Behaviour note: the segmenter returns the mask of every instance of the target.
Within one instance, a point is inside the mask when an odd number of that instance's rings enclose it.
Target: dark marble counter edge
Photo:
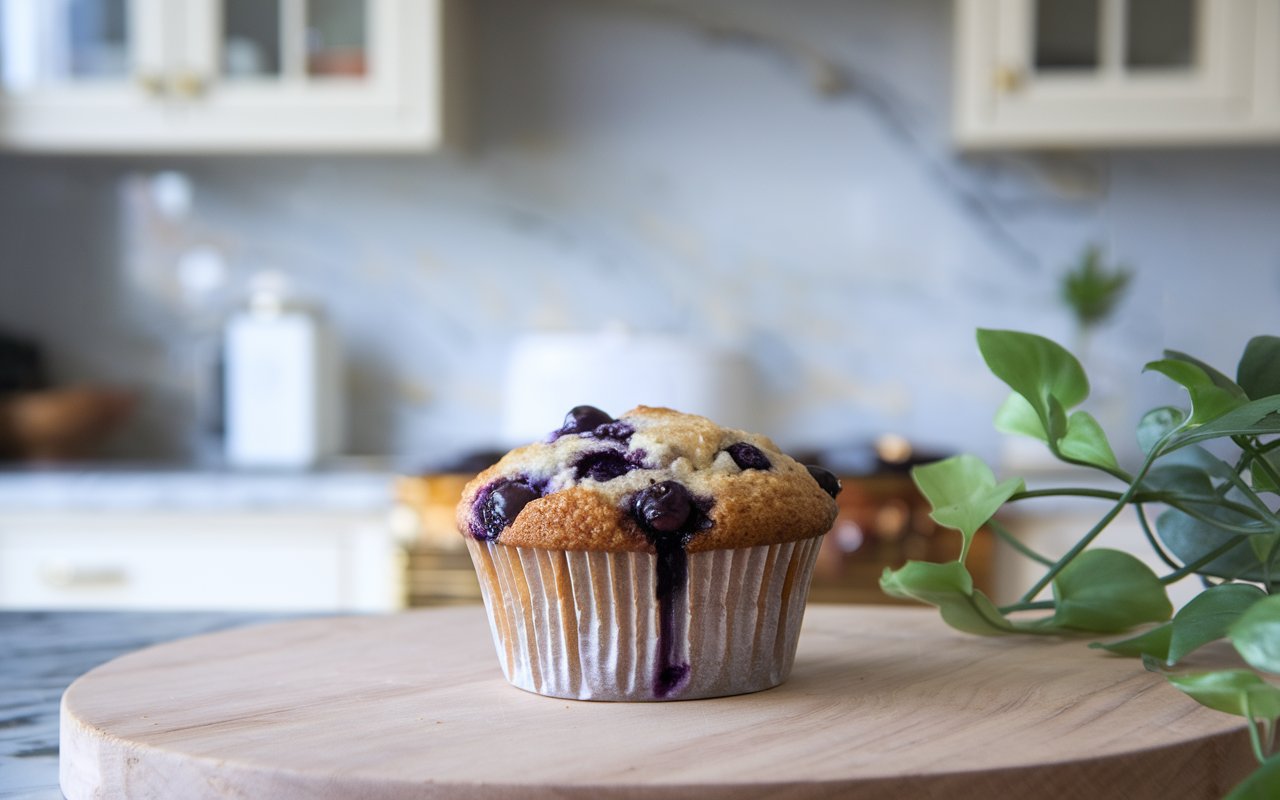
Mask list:
[[[62,797],[58,784],[59,705],[62,693],[78,676],[116,657],[144,647],[189,636],[253,624],[305,616],[261,613],[203,612],[0,612],[0,799],[43,800]]]

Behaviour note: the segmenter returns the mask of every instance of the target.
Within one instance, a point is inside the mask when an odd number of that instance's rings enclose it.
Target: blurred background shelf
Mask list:
[[[879,590],[878,581],[883,569],[900,567],[907,559],[947,561],[959,556],[960,534],[941,528],[929,518],[929,507],[906,474],[877,477],[843,477],[843,490],[838,497],[839,516],[823,543],[815,568],[809,599],[815,602],[852,603],[896,603]],[[480,602],[480,591],[468,553],[454,523],[454,510],[469,474],[446,474],[401,478],[397,489],[405,510],[417,520],[417,533],[408,549],[407,599],[410,606],[450,605],[465,602]],[[994,550],[990,536],[984,529],[974,540],[968,563],[978,589],[991,592]]]

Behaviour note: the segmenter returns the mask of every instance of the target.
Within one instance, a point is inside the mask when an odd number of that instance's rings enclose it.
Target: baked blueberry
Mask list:
[[[528,503],[540,496],[537,490],[525,481],[514,480],[501,483],[495,486],[484,496],[479,505],[478,516],[482,530],[478,538],[492,540],[497,538],[505,528],[509,526]]]
[[[734,462],[740,469],[745,470],[751,469],[766,470],[771,468],[771,462],[760,449],[746,442],[740,442],[730,445],[726,450]]]
[[[842,488],[841,484],[835,475],[825,468],[813,465],[806,465],[806,469],[824,491],[834,498],[839,494]]]
[[[575,466],[575,474],[578,481],[589,478],[599,482],[606,482],[615,478],[620,477],[635,468],[623,453],[613,450],[608,450],[597,452],[589,453],[581,457]]]
[[[556,432],[556,436],[579,433],[589,433],[601,426],[615,421],[609,414],[595,407],[587,405],[574,406],[568,413],[561,428]]]
[[[635,431],[634,427],[627,422],[619,421],[613,421],[598,426],[592,431],[592,435],[597,438],[614,440],[622,442],[628,441]]]
[[[694,510],[694,499],[683,485],[675,481],[665,481],[650,486],[637,494],[633,502],[632,509],[634,515],[644,529],[659,533],[675,533],[685,526]]]

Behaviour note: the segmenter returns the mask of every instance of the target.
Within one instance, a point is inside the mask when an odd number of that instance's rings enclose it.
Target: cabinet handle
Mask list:
[[[137,76],[137,83],[147,94],[153,97],[159,97],[164,95],[167,90],[166,82],[161,74],[153,73],[142,73]]]
[[[204,77],[194,72],[184,72],[177,75],[173,81],[173,89],[181,96],[188,98],[194,98],[203,94],[208,86]]]
[[[121,586],[128,583],[127,571],[122,567],[106,565],[92,566],[78,566],[64,562],[45,564],[41,571],[41,576],[46,584],[59,588],[80,588]]]
[[[1013,66],[1005,66],[997,69],[995,76],[995,83],[998,90],[1003,93],[1015,93],[1023,87],[1025,80],[1025,73],[1021,68]]]

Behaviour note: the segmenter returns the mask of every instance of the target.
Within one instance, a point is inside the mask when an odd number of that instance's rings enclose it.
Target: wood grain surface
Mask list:
[[[373,616],[295,621],[205,635],[142,650],[103,665],[74,682],[62,699],[61,784],[67,797],[212,798],[674,798],[683,797],[1034,798],[1218,798],[1252,768],[1243,722],[1198,706],[1136,663],[1086,649],[1084,640],[978,638],[950,631],[930,609],[810,606],[792,676],[783,686],[759,694],[675,703],[625,704],[569,701],[528,694],[504,683],[483,611],[477,606]]]

